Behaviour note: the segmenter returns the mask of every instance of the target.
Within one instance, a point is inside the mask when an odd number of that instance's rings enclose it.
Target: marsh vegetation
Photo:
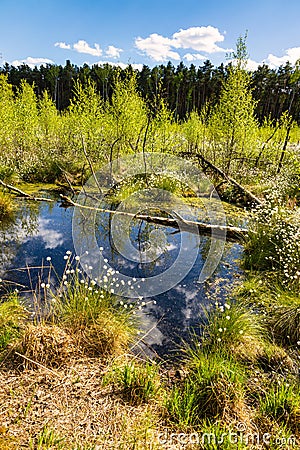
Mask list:
[[[31,192],[28,183],[54,183],[74,195],[94,171],[118,157],[149,152],[166,153],[192,159],[210,178],[224,202],[236,204],[241,210],[239,219],[248,229],[240,264],[243,274],[238,285],[224,298],[215,296],[204,306],[201,318],[201,333],[190,330],[190,339],[176,348],[176,358],[150,358],[138,351],[144,337],[140,333],[139,312],[151,299],[130,302],[114,293],[114,289],[101,289],[96,281],[85,277],[78,265],[80,256],[68,252],[64,255],[65,267],[54,285],[52,275],[40,277],[32,288],[30,301],[6,286],[0,305],[1,408],[0,445],[3,449],[31,448],[38,449],[102,449],[191,448],[215,449],[222,448],[295,448],[299,443],[300,396],[299,383],[300,357],[300,325],[299,152],[300,129],[295,116],[295,95],[290,96],[278,117],[257,117],[257,101],[252,96],[251,76],[245,69],[245,41],[239,39],[234,63],[228,66],[218,101],[206,104],[182,117],[169,109],[162,93],[158,90],[154,99],[144,99],[137,87],[137,73],[115,73],[111,96],[100,95],[93,80],[76,81],[70,106],[60,111],[47,91],[37,95],[33,86],[23,80],[17,90],[8,81],[7,76],[0,74],[0,178],[5,185],[21,186],[23,191]],[[188,187],[171,178],[154,176],[125,181],[110,193],[111,204],[115,206],[142,186],[164,189],[174,193],[190,205],[197,201]],[[16,193],[3,186],[0,196],[0,220],[14,216]],[[296,89],[299,82],[299,66],[291,68],[291,82]],[[50,275],[57,271],[50,258],[47,262]],[[105,280],[117,278],[117,274],[109,272]],[[195,438],[180,441],[181,433]],[[249,191],[257,201],[255,205],[249,201]],[[237,442],[229,441],[233,432]]]

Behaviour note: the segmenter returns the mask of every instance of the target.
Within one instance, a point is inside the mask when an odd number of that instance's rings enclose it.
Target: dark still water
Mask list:
[[[112,267],[127,279],[143,279],[145,284],[152,277],[165,277],[164,281],[166,290],[149,287],[150,296],[143,294],[147,305],[141,314],[143,333],[147,333],[143,340],[156,352],[160,354],[176,351],[182,339],[187,340],[191,331],[199,328],[203,314],[203,307],[216,301],[225,301],[226,297],[241,275],[239,260],[243,247],[234,243],[226,243],[219,263],[214,273],[203,283],[197,282],[207,256],[211,238],[200,237],[198,243],[185,232],[174,232],[174,228],[155,225],[139,221],[133,222],[127,232],[128,236],[123,236],[124,230],[118,227],[113,235],[119,237],[112,240],[111,226],[112,216],[106,213],[99,215],[96,224],[96,243],[102,250],[104,260]],[[40,267],[49,265],[49,257],[59,277],[63,274],[66,261],[64,257],[68,251],[75,255],[72,233],[73,208],[64,208],[58,203],[33,203],[21,201],[18,215],[13,222],[0,227],[0,261],[1,293],[13,288],[28,296],[30,291],[47,273],[45,266],[42,274]],[[178,264],[176,275],[166,271],[180,258],[189,259],[191,251],[195,254],[195,260],[187,274],[179,268],[185,264]],[[162,249],[156,254],[144,253],[151,241],[156,241],[156,249]],[[144,259],[135,255],[149,255]]]

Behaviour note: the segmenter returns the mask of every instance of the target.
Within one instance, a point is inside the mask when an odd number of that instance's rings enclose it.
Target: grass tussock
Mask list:
[[[233,421],[244,408],[244,388],[246,376],[244,369],[238,362],[232,359],[225,359],[221,354],[207,354],[201,350],[199,352],[195,351],[191,353],[188,361],[189,373],[184,382],[174,387],[169,398],[166,403],[166,407],[170,415],[170,419],[182,427],[186,428],[194,426],[199,426],[203,420],[209,418],[228,421]]]
[[[251,309],[241,304],[228,302],[223,305],[216,303],[215,308],[205,312],[208,325],[205,326],[204,333],[205,338],[203,344],[210,352],[222,352],[222,350],[235,356],[239,359],[247,359],[253,361],[262,353],[265,341],[265,330],[261,318],[258,314],[254,314]]]
[[[118,364],[112,368],[112,370],[105,378],[105,384],[113,382],[122,399],[126,402],[132,405],[138,405],[150,402],[158,399],[158,395],[163,392],[163,385],[159,371],[159,367],[154,363],[142,361],[130,360],[123,364]]]
[[[293,433],[298,433],[300,429],[299,427],[300,411],[300,391],[298,383],[292,382],[284,381],[279,384],[272,385],[269,390],[261,395],[259,399],[259,415],[262,419],[265,417],[275,420],[277,424],[287,425]]]
[[[52,300],[49,310],[48,320],[53,321],[61,327],[69,334],[80,351],[89,356],[100,356],[105,357],[118,355],[127,351],[128,347],[137,331],[132,309],[123,306],[118,298],[112,294],[97,287],[96,283],[80,276],[78,272],[73,273],[75,274],[70,274],[68,280],[64,280],[58,294]]]
[[[28,324],[19,342],[17,343],[15,348],[17,352],[21,354],[24,358],[22,362],[25,368],[36,369],[38,364],[41,364],[47,367],[59,367],[64,364],[73,356],[76,354],[76,348],[73,339],[67,332],[57,325],[51,324],[41,323],[36,325],[32,324]]]
[[[28,313],[26,309],[22,303],[18,299],[16,295],[10,295],[9,297],[0,303],[0,355],[6,348],[10,344],[16,341],[21,335],[26,325],[26,321],[28,318]]]

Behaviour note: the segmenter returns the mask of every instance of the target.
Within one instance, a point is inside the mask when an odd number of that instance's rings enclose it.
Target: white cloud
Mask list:
[[[81,53],[89,54],[93,56],[101,56],[102,54],[102,50],[99,45],[100,44],[94,44],[94,48],[89,46],[89,44],[84,40],[78,40],[78,42],[74,44],[73,45],[73,49],[78,52]]]
[[[28,67],[34,68],[35,66],[39,66],[45,64],[54,64],[54,61],[51,60],[47,58],[42,58],[36,57],[38,58],[31,57],[27,57],[27,58],[20,60],[16,60],[12,61],[11,65],[16,67],[24,64],[30,66]]]
[[[202,55],[198,53],[196,54],[188,53],[183,56],[183,59],[185,59],[190,62],[198,60],[203,60],[207,58]]]
[[[224,41],[224,37],[217,28],[211,26],[203,27],[191,27],[187,29],[182,29],[172,35],[172,38],[165,37],[156,33],[151,34],[145,38],[138,37],[135,41],[135,44],[137,48],[156,61],[161,61],[163,62],[169,59],[181,60],[180,54],[171,49],[191,49],[208,53],[227,52],[231,49],[224,49],[215,43]],[[200,53],[187,53],[184,58],[190,60],[205,59]]]
[[[258,67],[263,63],[259,63],[253,60],[249,59],[247,60],[246,69],[250,71],[254,71],[258,69]]]
[[[282,57],[278,57],[270,53],[264,62],[264,63],[268,64],[271,68],[277,68],[282,65],[284,65],[288,60],[291,64],[295,64],[296,62],[300,57],[300,47],[293,47],[286,50],[285,49],[285,53]]]
[[[130,65],[122,62],[119,62],[103,61],[104,60],[94,63],[100,66],[102,66],[106,64],[108,64],[115,67],[121,67],[119,68],[124,69]],[[143,64],[136,64],[132,63],[134,64],[130,64],[134,70],[138,70],[141,71],[143,67]]]
[[[211,26],[203,27],[191,27],[185,30],[181,29],[180,31],[173,34],[173,46],[177,48],[189,48],[193,49],[197,51],[203,51],[209,53],[224,52],[228,51],[216,45],[216,42],[224,42],[224,37],[217,28]]]
[[[169,59],[180,60],[180,56],[178,53],[171,50],[173,42],[172,39],[166,38],[156,33],[153,33],[148,37],[144,39],[140,37],[136,38],[135,43],[136,47],[150,57],[156,61],[165,61]]]
[[[123,50],[112,45],[109,45],[106,51],[105,50],[105,54],[109,57],[115,58],[119,58],[120,57],[120,53],[124,51]]]
[[[70,50],[71,49],[71,45],[69,44],[64,43],[66,42],[57,42],[53,45],[56,47],[58,47],[62,49],[66,49]]]
[[[262,61],[258,62],[250,59],[248,59],[246,67],[248,70],[253,71],[257,70],[259,66],[261,66],[264,64],[268,65],[272,69],[276,69],[285,64],[289,61],[293,66],[299,58],[300,60],[300,47],[294,47],[286,49],[284,55],[280,57],[276,56],[270,53],[267,58]]]

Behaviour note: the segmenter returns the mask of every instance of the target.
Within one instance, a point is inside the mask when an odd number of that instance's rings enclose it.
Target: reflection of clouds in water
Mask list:
[[[199,292],[199,288],[197,286],[196,288],[192,290],[188,290],[186,286],[187,285],[179,285],[175,287],[175,291],[179,294],[183,296],[184,296],[187,301],[192,300],[197,296]]]
[[[37,226],[35,229],[31,229],[29,233],[23,222],[19,219],[5,230],[0,230],[0,271],[1,277],[5,272],[5,271],[13,262],[17,254],[19,246],[30,241],[34,238],[41,238],[46,249],[54,249],[64,244],[63,234],[54,229],[53,221],[51,219],[39,218]],[[34,264],[35,258],[36,255],[28,255],[25,260],[25,264],[30,265]]]
[[[136,266],[136,264],[131,263],[127,260],[123,259],[119,259],[117,262],[117,264],[119,267],[123,267],[127,269],[133,270]],[[111,265],[113,265],[112,262],[114,261],[109,260],[111,261],[109,261]]]
[[[59,232],[54,229],[48,228],[52,221],[50,220],[52,219],[39,218],[39,222],[38,229],[34,234],[33,237],[40,237],[43,241],[45,244],[45,248],[48,249],[53,249],[64,244],[63,234]]]
[[[148,312],[150,308],[148,307],[144,307],[143,311],[138,311],[137,315],[140,321],[140,329],[142,333],[140,339],[145,342],[150,346],[155,345],[161,346],[163,343],[164,336],[158,328],[158,321]],[[151,303],[151,309],[153,306]]]
[[[181,296],[184,300],[181,311],[182,314],[186,321],[183,324],[184,328],[187,328],[191,319],[194,319],[199,316],[199,306],[203,300],[199,298],[200,292],[199,287],[195,287],[194,289],[188,289],[186,285],[179,285],[175,287],[176,294]]]

